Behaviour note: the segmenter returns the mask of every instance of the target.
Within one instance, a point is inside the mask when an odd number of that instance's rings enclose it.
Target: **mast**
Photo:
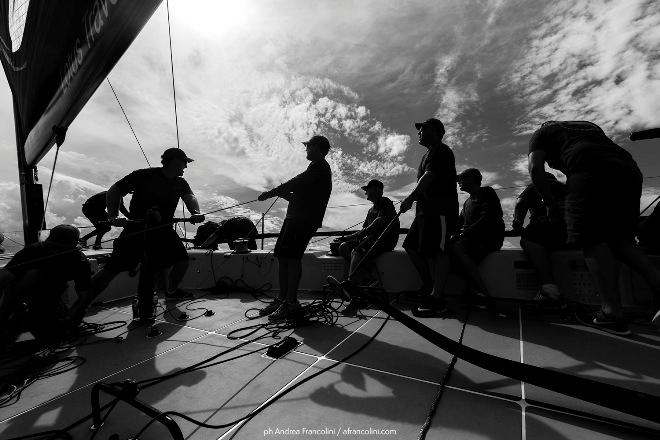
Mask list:
[[[42,187],[37,181],[36,166],[55,143],[62,144],[66,130],[136,37],[162,0],[69,0],[65,2],[0,0],[0,58],[12,93],[25,244],[38,241],[38,231],[44,227],[44,204]]]
[[[21,135],[20,120],[15,98],[13,99],[14,109],[14,116],[16,139],[18,171],[22,212],[24,241],[25,245],[38,241],[38,234],[40,229],[45,228],[43,197],[43,191],[41,185],[37,183],[37,171],[36,166],[31,167],[25,162],[24,145],[25,140]]]

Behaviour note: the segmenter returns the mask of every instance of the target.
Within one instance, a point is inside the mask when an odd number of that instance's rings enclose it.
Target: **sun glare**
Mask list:
[[[192,27],[204,33],[221,34],[247,26],[252,18],[255,16],[256,8],[254,2],[243,0],[176,0],[170,2],[170,10],[173,17],[184,22],[188,26]]]

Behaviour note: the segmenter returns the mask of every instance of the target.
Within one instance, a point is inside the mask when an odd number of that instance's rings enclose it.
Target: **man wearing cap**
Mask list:
[[[306,150],[306,157],[311,163],[305,171],[277,187],[260,195],[258,200],[262,201],[274,197],[281,197],[289,202],[287,213],[275,246],[274,255],[278,259],[280,288],[277,299],[259,312],[261,316],[270,315],[269,319],[276,320],[294,318],[300,315],[301,307],[297,299],[297,290],[302,271],[302,256],[314,233],[321,226],[332,188],[331,169],[325,158],[331,148],[327,137],[316,135],[303,144]]]
[[[446,247],[449,237],[454,229],[458,212],[458,200],[456,188],[456,175],[454,155],[450,147],[442,142],[445,132],[444,125],[438,119],[432,118],[416,125],[419,143],[428,150],[423,157],[418,170],[417,183],[411,194],[401,202],[401,212],[407,212],[416,201],[415,217],[404,242],[403,246],[420,275],[423,287],[412,295],[420,304],[412,310],[415,316],[438,316],[447,310],[442,296],[449,269]]]
[[[381,181],[373,179],[369,181],[367,185],[361,187],[367,198],[373,205],[369,210],[361,230],[352,234],[337,239],[342,242],[339,248],[339,252],[350,263],[349,274],[353,272],[368,250],[376,243],[375,247],[369,256],[370,260],[383,253],[393,250],[398,240],[400,223],[398,219],[391,225],[386,234],[377,244],[376,241],[396,216],[396,211],[391,200],[383,195],[384,186]],[[363,269],[347,279],[359,285],[365,281],[366,275]],[[352,302],[348,309],[354,308],[358,305]],[[361,267],[365,267],[364,263]]]
[[[187,181],[182,177],[187,166],[192,161],[183,150],[176,148],[166,149],[161,158],[162,167],[137,170],[124,177],[110,187],[107,194],[107,205],[109,220],[112,225],[125,228],[114,242],[113,251],[109,262],[93,278],[93,289],[95,294],[99,294],[120,271],[133,271],[145,257],[153,270],[169,274],[163,286],[166,295],[171,298],[177,298],[184,295],[177,289],[188,267],[188,254],[172,223],[179,200],[181,198],[191,214],[190,220],[192,224],[203,222],[205,217],[200,214],[199,204]],[[133,195],[129,207],[131,222],[117,216],[121,198],[132,191]]]
[[[466,192],[471,196],[465,201],[459,217],[457,226],[458,232],[453,238],[450,253],[453,259],[463,271],[477,293],[486,297],[490,296],[484,282],[479,273],[477,264],[489,253],[500,249],[503,244],[505,226],[503,219],[503,213],[499,198],[491,186],[481,186],[482,174],[475,168],[468,168],[457,176],[460,190]]]
[[[69,281],[74,281],[77,298],[83,297],[91,282],[91,268],[88,260],[77,247],[80,232],[76,227],[69,225],[58,225],[51,229],[48,237],[45,241],[29,245],[18,252],[0,272],[0,334],[6,336],[16,324],[24,326],[27,322],[27,327],[37,339],[54,340],[74,329],[80,321],[82,314],[75,313],[81,302],[65,296]],[[23,302],[27,308],[22,309]]]

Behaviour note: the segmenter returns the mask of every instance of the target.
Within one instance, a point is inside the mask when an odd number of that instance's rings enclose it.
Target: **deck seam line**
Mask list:
[[[353,367],[368,370],[383,374],[390,375],[414,381],[432,385],[440,385],[440,383],[435,382],[424,379],[408,376],[398,373],[378,369],[348,362],[341,363]],[[455,386],[453,385],[445,385],[445,387],[458,391],[461,391],[467,393],[509,402],[514,403],[518,402],[520,399],[513,396],[509,399],[497,395]],[[326,360],[335,361],[334,359],[329,358]]]
[[[525,382],[521,380],[520,382],[521,386],[521,399],[519,403],[521,408],[521,439],[526,440],[526,408],[527,406],[525,390]],[[519,328],[519,339],[520,359],[520,363],[524,365],[524,344],[523,340],[522,317],[522,309],[520,305],[518,306]]]
[[[297,380],[321,361],[317,356],[317,360],[310,365],[290,381],[287,383],[276,392],[255,408],[253,411],[262,407],[276,398],[286,389]],[[380,314],[380,311],[371,317],[349,335],[343,339],[322,356],[323,357],[343,343],[355,333],[357,332],[366,325],[374,318]],[[249,421],[250,420],[244,420],[237,423],[221,436],[216,439],[218,440],[222,440]],[[336,365],[343,364],[343,362]]]

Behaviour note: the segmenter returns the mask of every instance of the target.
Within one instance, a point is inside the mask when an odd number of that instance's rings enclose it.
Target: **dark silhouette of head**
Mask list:
[[[307,159],[311,161],[319,160],[327,155],[331,147],[329,141],[325,136],[319,135],[314,135],[307,142],[302,142],[305,146],[307,155]]]
[[[435,118],[430,118],[426,120],[427,121],[415,123],[415,126],[418,131],[418,140],[420,145],[427,147],[441,143],[445,133],[444,124],[439,120]]]
[[[376,202],[378,200],[382,197],[384,189],[384,184],[380,181],[375,179],[371,179],[366,185],[360,188],[365,191],[365,194],[368,200],[372,202]]]
[[[457,175],[457,179],[459,186],[460,190],[470,193],[470,194],[481,186],[482,176],[479,170],[475,168],[468,168]]]
[[[184,151],[178,148],[170,148],[165,150],[161,157],[161,162],[163,166],[163,171],[168,177],[183,176],[183,175],[188,163],[193,162],[193,160],[186,155]]]

